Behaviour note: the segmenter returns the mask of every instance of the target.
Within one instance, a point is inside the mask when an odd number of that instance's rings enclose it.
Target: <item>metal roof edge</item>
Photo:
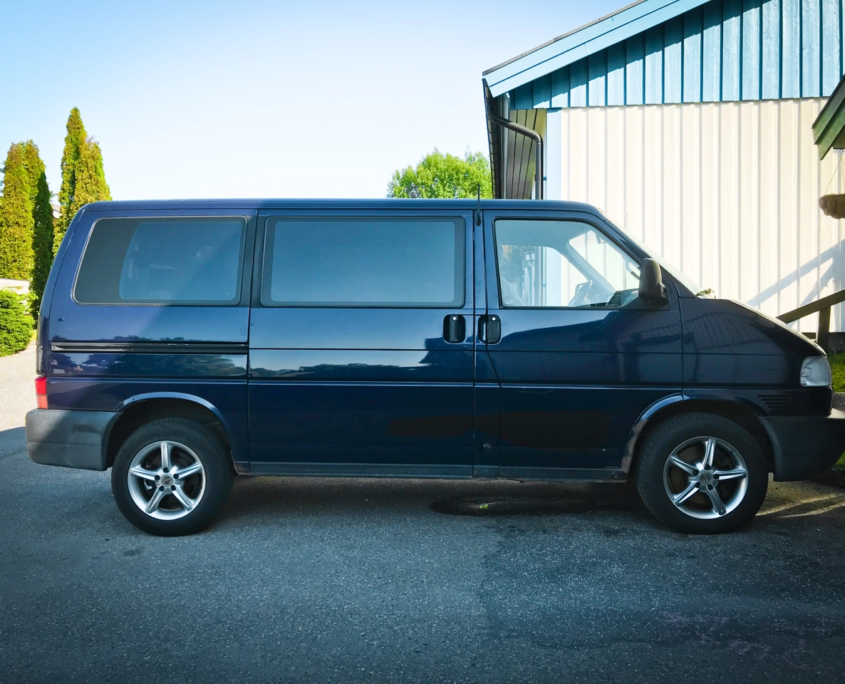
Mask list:
[[[486,71],[482,74],[495,97],[550,73],[619,42],[638,34],[706,3],[711,0],[640,0],[604,17],[546,43]]]
[[[482,72],[482,76],[486,76],[516,61],[552,44],[584,30],[594,25],[602,22],[608,19],[648,0],[635,0],[635,1],[621,8],[552,39],[490,68]]]

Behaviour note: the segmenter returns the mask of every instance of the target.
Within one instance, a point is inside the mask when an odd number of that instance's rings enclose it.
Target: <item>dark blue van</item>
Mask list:
[[[621,482],[633,478],[647,507],[668,526],[688,532],[721,532],[739,528],[755,515],[764,500],[770,472],[777,481],[809,478],[830,466],[845,449],[845,414],[832,409],[831,372],[822,349],[777,321],[736,302],[707,298],[675,271],[664,268],[590,206],[561,202],[387,200],[377,201],[228,201],[116,202],[88,204],[74,219],[57,254],[45,292],[39,321],[36,389],[40,407],[27,415],[28,453],[35,463],[111,471],[116,504],[132,524],[155,535],[183,535],[205,528],[224,505],[235,475],[536,479]]]

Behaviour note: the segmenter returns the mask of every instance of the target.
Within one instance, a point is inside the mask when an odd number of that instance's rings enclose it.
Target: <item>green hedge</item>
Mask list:
[[[27,312],[24,298],[11,290],[3,289],[0,293],[0,356],[7,356],[25,349],[32,338],[33,322],[32,318]]]
[[[829,360],[832,372],[833,386],[835,392],[845,392],[845,353],[835,354],[829,355]]]
[[[829,360],[832,372],[833,386],[835,392],[845,392],[845,353],[834,354],[829,356]],[[835,466],[845,468],[845,453]]]

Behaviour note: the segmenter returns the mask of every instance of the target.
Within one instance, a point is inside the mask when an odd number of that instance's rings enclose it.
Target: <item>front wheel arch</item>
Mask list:
[[[678,396],[666,398],[672,400],[654,410],[654,405],[645,411],[631,430],[626,445],[622,468],[630,478],[635,471],[642,447],[649,435],[663,423],[680,415],[692,413],[706,413],[725,418],[737,424],[754,437],[764,455],[769,473],[774,471],[774,449],[768,433],[758,416],[746,405],[739,402],[712,400],[687,399]]]

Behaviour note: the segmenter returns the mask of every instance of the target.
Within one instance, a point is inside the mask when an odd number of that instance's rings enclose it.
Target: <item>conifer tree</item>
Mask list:
[[[67,123],[67,134],[61,162],[62,182],[59,194],[59,202],[61,209],[61,214],[55,223],[52,251],[55,255],[73,216],[71,209],[74,202],[74,198],[77,181],[76,174],[82,150],[87,140],[87,134],[78,108],[72,108]]]
[[[30,278],[33,265],[32,239],[33,235],[33,220],[32,203],[30,197],[30,182],[26,166],[25,144],[15,143],[10,148],[5,162],[4,173],[3,202],[0,211],[0,278],[26,280]]]
[[[98,201],[111,200],[110,191],[105,179],[102,156],[99,144],[91,138],[88,138],[81,147],[79,159],[76,168],[76,182],[73,200],[70,209],[71,217],[86,204]]]
[[[31,289],[35,296],[32,311],[37,315],[46,282],[53,259],[53,216],[51,202],[51,195],[47,181],[44,164],[40,157],[38,148],[31,140],[23,144],[25,152],[25,160],[30,186],[30,197],[33,215],[33,236],[32,240],[33,260],[33,268],[31,276]]]

